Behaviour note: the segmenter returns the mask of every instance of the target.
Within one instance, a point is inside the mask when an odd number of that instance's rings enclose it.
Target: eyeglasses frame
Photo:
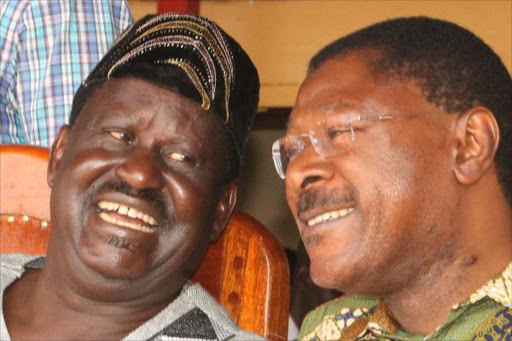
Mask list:
[[[355,142],[355,131],[352,122],[355,121],[374,121],[378,122],[383,121],[387,121],[417,117],[430,116],[440,114],[439,112],[425,112],[421,113],[412,113],[400,116],[386,115],[359,115],[351,116],[345,113],[332,115],[331,116],[343,115],[347,116],[350,129],[350,137],[353,143]],[[284,180],[286,171],[283,167],[281,155],[281,144],[284,138],[283,136],[272,143],[272,156],[275,168],[280,178]],[[296,146],[300,146],[296,155],[300,154],[306,147],[302,140],[302,138],[308,137],[311,144],[317,154],[323,157],[333,156],[339,154],[322,155],[323,153],[318,150],[318,143],[319,139],[315,137],[315,130],[312,129],[307,132],[295,136],[296,140],[301,142]],[[316,125],[319,126],[320,122]]]

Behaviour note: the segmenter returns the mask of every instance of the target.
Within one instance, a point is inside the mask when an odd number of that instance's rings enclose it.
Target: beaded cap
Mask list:
[[[188,78],[184,81],[191,83],[197,93],[192,95],[186,92],[179,92],[183,95],[197,101],[204,109],[213,113],[223,123],[234,142],[239,157],[241,157],[247,142],[249,130],[253,123],[258,102],[259,82],[257,70],[248,56],[238,43],[213,22],[203,17],[181,14],[168,13],[159,15],[148,15],[135,23],[122,34],[90,74],[76,93],[75,102],[81,102],[88,92],[87,88],[96,81],[125,76],[129,74],[144,78],[172,89],[174,85],[172,79],[158,76],[161,70],[176,68],[181,70],[178,77]],[[142,64],[158,70],[152,74],[140,70]],[[71,118],[71,125],[78,114],[74,103]]]

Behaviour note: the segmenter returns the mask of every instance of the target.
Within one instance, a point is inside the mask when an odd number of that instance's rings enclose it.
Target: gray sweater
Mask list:
[[[240,330],[223,307],[198,284],[186,283],[179,296],[158,314],[131,332],[124,340],[244,340],[263,340],[258,335]],[[44,258],[19,254],[0,255],[0,340],[5,341],[10,340],[3,313],[3,295],[7,287],[24,273],[26,268],[41,268],[44,263]]]

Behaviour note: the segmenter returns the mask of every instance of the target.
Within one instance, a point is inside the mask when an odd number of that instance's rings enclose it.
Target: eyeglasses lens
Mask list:
[[[329,116],[316,126],[310,133],[297,136],[288,136],[275,141],[272,147],[272,152],[275,166],[277,172],[281,178],[285,178],[286,171],[291,159],[302,151],[305,147],[303,140],[309,139],[315,150],[318,154],[325,157],[336,155],[350,149],[355,139],[355,133],[350,119],[345,115]]]

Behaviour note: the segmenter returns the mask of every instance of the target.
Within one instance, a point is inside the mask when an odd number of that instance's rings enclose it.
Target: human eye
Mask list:
[[[108,133],[111,137],[117,140],[125,142],[130,142],[131,140],[131,135],[126,132],[118,130],[109,130]]]
[[[190,166],[195,166],[196,164],[195,158],[194,158],[189,154],[184,152],[178,151],[168,151],[164,153],[164,157],[167,163],[171,164],[175,164],[192,167]]]
[[[298,144],[294,144],[286,146],[285,145],[284,151],[285,149],[286,154],[289,158],[293,157],[300,153],[301,150],[300,149],[297,145]]]
[[[296,136],[292,136],[288,137],[283,141],[282,148],[284,152],[288,159],[290,159],[296,156],[302,151],[301,144],[298,137]]]
[[[341,136],[345,136],[351,132],[350,126],[346,125],[339,125],[335,126],[327,127],[326,131],[327,135],[330,139],[334,139]]]
[[[125,130],[116,128],[107,128],[102,130],[101,137],[99,140],[103,148],[111,150],[118,150],[116,149],[132,146],[134,142],[134,138],[133,135]]]
[[[190,162],[192,162],[192,159],[188,156],[185,154],[178,152],[172,152],[167,155],[167,157],[168,159],[173,161],[189,163]]]
[[[350,118],[347,114],[337,115],[331,116],[326,119],[321,126],[322,130],[321,134],[325,136],[330,140],[332,140],[349,135],[350,135],[351,131],[351,124]]]

